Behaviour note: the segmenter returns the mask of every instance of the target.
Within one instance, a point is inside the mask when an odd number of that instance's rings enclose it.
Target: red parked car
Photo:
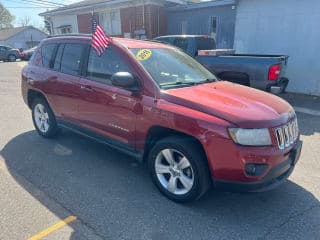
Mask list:
[[[91,37],[83,35],[77,36],[53,37],[43,41],[32,57],[29,63],[22,71],[22,90],[24,101],[32,111],[32,118],[36,129],[42,137],[54,137],[60,128],[65,128],[97,140],[135,157],[141,161],[147,161],[151,176],[155,184],[163,194],[174,201],[183,202],[199,199],[211,186],[228,186],[238,190],[256,191],[269,189],[284,181],[291,173],[299,157],[302,145],[300,141],[296,115],[292,107],[285,101],[271,94],[225,81],[220,81],[200,64],[191,57],[174,47],[153,42],[115,38],[113,43],[100,58],[90,46]]]

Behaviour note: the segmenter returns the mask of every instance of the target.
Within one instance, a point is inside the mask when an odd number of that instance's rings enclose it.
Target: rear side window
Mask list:
[[[46,44],[48,45],[43,45],[41,49],[42,59],[42,65],[46,68],[52,68],[53,62],[53,56],[55,52],[57,45],[58,44]]]
[[[114,73],[121,72],[130,72],[130,70],[126,63],[122,60],[118,54],[111,49],[106,49],[106,51],[99,57],[93,49],[91,47],[89,58],[87,72],[87,78],[92,80],[97,81],[111,85],[111,77]]]
[[[80,75],[81,71],[81,61],[82,55],[85,45],[83,44],[65,44],[61,60],[61,72],[68,74],[77,76]]]
[[[53,69],[57,71],[60,71],[61,66],[61,62],[64,46],[64,44],[60,44],[62,45],[59,45],[56,55],[54,64]]]
[[[33,65],[41,67],[42,65],[42,59],[41,52],[40,48],[37,48],[29,61],[29,63],[31,63]]]
[[[198,37],[200,38],[196,38],[197,49],[200,50],[209,50],[216,49],[216,47],[215,40],[212,38]]]
[[[5,51],[9,50],[9,48],[4,46],[0,46],[0,51]]]
[[[177,38],[175,39],[173,44],[184,51],[187,51],[188,45],[188,39],[186,38]]]

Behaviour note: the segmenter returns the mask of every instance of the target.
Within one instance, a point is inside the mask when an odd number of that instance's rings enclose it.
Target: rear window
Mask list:
[[[85,45],[83,44],[65,44],[62,56],[61,63],[61,72],[68,74],[77,76],[80,75],[81,69],[81,63],[82,55]]]
[[[174,44],[173,43],[174,38],[172,37],[161,37],[154,39],[159,42],[166,43]]]
[[[52,68],[53,60],[53,55],[57,46],[57,44],[46,44],[48,45],[43,45],[41,49],[42,61],[42,65],[47,68]]]
[[[200,50],[207,50],[216,49],[216,47],[215,40],[212,38],[208,38],[203,37],[199,38],[196,38],[197,49]]]

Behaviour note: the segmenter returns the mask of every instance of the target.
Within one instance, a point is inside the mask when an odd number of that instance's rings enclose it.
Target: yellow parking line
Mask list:
[[[75,216],[70,216],[68,217],[54,225],[44,230],[29,238],[27,239],[30,240],[38,240],[42,238],[59,229],[71,222],[75,221],[78,218]]]

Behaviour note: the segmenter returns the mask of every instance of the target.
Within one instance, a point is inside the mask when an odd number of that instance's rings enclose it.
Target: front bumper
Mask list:
[[[228,181],[214,180],[214,186],[218,188],[226,189],[234,191],[239,191],[256,192],[267,191],[275,188],[285,182],[292,172],[296,164],[300,157],[302,146],[302,142],[298,141],[292,150],[290,151],[288,159],[272,167],[268,172],[261,180],[253,182],[246,182]]]

